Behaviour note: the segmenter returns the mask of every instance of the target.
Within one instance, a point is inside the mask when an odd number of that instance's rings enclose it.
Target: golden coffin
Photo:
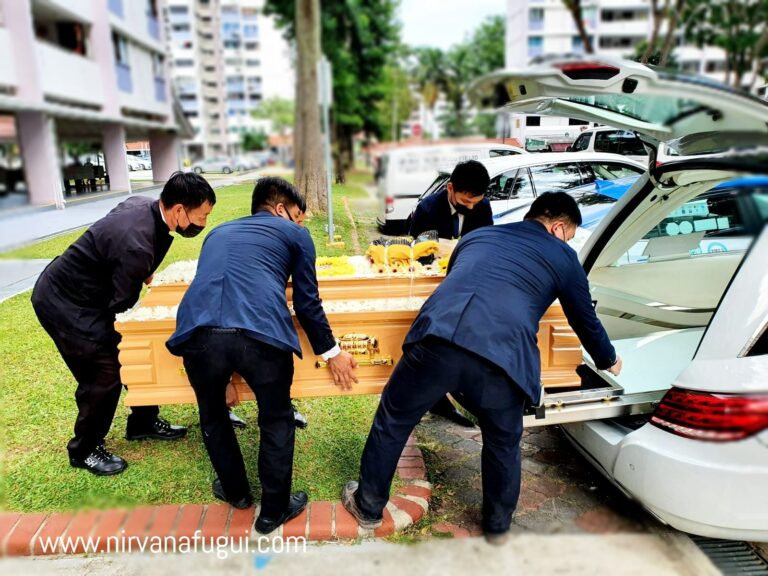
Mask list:
[[[351,392],[345,392],[334,386],[327,367],[314,355],[304,332],[296,322],[304,358],[296,359],[292,394],[293,398],[355,394],[379,394],[402,353],[401,346],[422,302],[440,282],[441,277],[407,278],[403,277],[353,278],[334,278],[320,279],[320,289],[330,324],[342,347],[355,355],[358,361],[358,383]],[[122,336],[120,348],[121,378],[127,389],[126,405],[144,405],[194,403],[195,397],[186,377],[181,359],[170,354],[164,344],[175,329],[175,318],[171,316],[158,319],[132,320],[129,315],[116,323],[116,328]],[[549,309],[540,324],[538,335],[542,366],[542,383],[546,388],[580,386],[574,369],[581,361],[580,343],[567,322],[560,306],[556,304]],[[187,286],[182,284],[153,288],[141,302],[141,308],[178,305]],[[254,399],[253,393],[237,375],[234,381],[241,399]]]

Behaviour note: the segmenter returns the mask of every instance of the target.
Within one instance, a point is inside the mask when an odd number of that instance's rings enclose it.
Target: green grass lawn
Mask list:
[[[210,487],[214,474],[202,442],[196,406],[188,405],[164,407],[161,414],[174,423],[190,426],[187,438],[177,442],[128,442],[123,438],[128,410],[121,403],[107,441],[108,448],[127,459],[129,467],[123,474],[102,479],[69,466],[65,446],[71,435],[76,413],[74,398],[75,382],[48,337],[37,322],[29,302],[28,292],[0,304],[3,328],[0,337],[0,509],[22,511],[52,511],[99,507],[165,503],[213,502]],[[295,402],[311,423],[307,430],[297,430],[293,489],[305,489],[313,500],[337,499],[343,482],[357,475],[360,456],[378,399],[368,396],[308,399]],[[209,220],[209,227],[249,214],[251,186],[235,186],[217,190],[218,202]],[[237,432],[255,494],[259,493],[256,469],[258,442],[256,402],[246,402],[235,410],[251,424],[247,430]],[[343,195],[362,203],[366,193],[353,184],[335,188],[335,224],[350,250],[350,224],[343,207]],[[81,231],[45,241],[14,252],[14,257],[41,258],[57,256]],[[178,260],[197,259],[204,235],[193,239],[176,238],[162,268]],[[306,222],[320,255],[333,255],[344,251],[326,249],[323,214]],[[354,212],[358,227],[375,211],[375,207],[358,207]]]

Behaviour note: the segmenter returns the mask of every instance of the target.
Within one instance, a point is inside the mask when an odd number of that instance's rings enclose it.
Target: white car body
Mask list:
[[[434,179],[439,168],[446,165],[454,165],[460,162],[470,160],[479,160],[496,157],[506,157],[527,154],[524,149],[506,144],[486,143],[475,143],[410,147],[391,150],[381,155],[377,172],[378,192],[382,204],[377,222],[381,230],[388,233],[404,233],[407,219],[420,196]]]
[[[581,152],[614,153],[625,156],[636,161],[647,165],[649,159],[641,141],[635,134],[630,131],[603,126],[582,131],[569,148],[568,153]]]
[[[562,58],[522,71],[505,70],[485,77],[472,86],[474,102],[503,104],[510,111],[575,117],[633,131],[650,144],[664,142],[684,156],[654,167],[620,198],[591,235],[580,253],[598,314],[625,366],[618,378],[596,369],[586,354],[581,389],[545,395],[535,415],[526,416],[526,425],[562,424],[569,439],[607,478],[658,518],[676,528],[702,536],[768,542],[768,260],[768,193],[751,195],[752,208],[740,216],[727,205],[700,205],[696,199],[718,184],[736,177],[767,172],[768,103],[703,80],[669,75],[632,62],[593,57],[594,61]],[[751,229],[750,241],[722,252],[708,253],[698,250],[702,237],[739,236]],[[693,217],[707,220],[701,229],[664,231],[660,223],[687,205]],[[696,158],[702,154],[724,154],[718,157]]]
[[[126,159],[127,164],[130,171],[145,170],[146,168],[145,164],[142,160],[137,157],[133,155],[127,154]]]
[[[228,174],[234,172],[236,167],[232,159],[224,157],[215,157],[201,160],[192,164],[191,169],[194,172],[199,174],[206,173],[221,173]]]

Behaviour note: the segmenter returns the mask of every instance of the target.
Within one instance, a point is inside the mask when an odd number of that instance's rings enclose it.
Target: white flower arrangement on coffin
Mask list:
[[[198,262],[197,260],[188,260],[174,263],[170,265],[163,271],[155,274],[150,287],[171,284],[190,284],[194,278],[196,273]]]
[[[409,297],[404,298],[384,298],[360,300],[347,300],[326,301],[323,306],[326,313],[388,312],[393,311],[419,311],[427,298]],[[130,322],[141,322],[173,319],[177,317],[178,306],[162,306],[144,307],[137,305],[132,309],[117,316],[116,320],[121,323]],[[291,306],[289,307],[291,314],[295,314]]]

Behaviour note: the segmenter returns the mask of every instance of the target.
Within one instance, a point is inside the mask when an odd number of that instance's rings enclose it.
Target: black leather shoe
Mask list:
[[[176,440],[184,437],[187,433],[187,428],[183,426],[174,426],[161,417],[158,417],[149,427],[145,427],[139,430],[128,428],[126,432],[126,440],[156,439],[163,440]]]
[[[308,496],[305,492],[301,491],[293,494],[290,499],[288,506],[284,513],[278,518],[273,519],[265,518],[260,514],[256,520],[254,526],[257,531],[262,534],[270,534],[284,523],[297,516],[306,508],[308,501]]]
[[[298,410],[293,404],[292,407],[294,414],[294,419],[296,427],[302,429],[306,429],[308,425],[308,421]]]
[[[215,478],[212,484],[213,495],[218,499],[228,503],[233,507],[239,509],[246,509],[253,506],[253,498],[251,494],[249,494],[237,500],[230,500],[225,494],[219,478]]]
[[[358,488],[358,481],[348,481],[342,489],[341,502],[345,509],[357,520],[360,527],[366,530],[372,530],[381,526],[383,522],[383,518],[376,519],[365,515],[359,508],[355,499]]]
[[[107,476],[119,474],[127,468],[128,464],[124,459],[111,453],[102,445],[95,448],[85,459],[79,459],[70,457],[70,465],[77,468],[83,468],[98,476]]]
[[[511,533],[508,529],[507,531],[499,533],[485,533],[484,536],[487,543],[493,546],[502,546],[506,544],[511,538]]]
[[[448,398],[444,396],[428,411],[431,413],[443,417],[461,426],[471,428],[475,426],[473,422],[458,411],[453,405]]]
[[[229,419],[233,427],[243,429],[247,428],[247,423],[241,418],[232,411],[230,409],[229,414]]]

